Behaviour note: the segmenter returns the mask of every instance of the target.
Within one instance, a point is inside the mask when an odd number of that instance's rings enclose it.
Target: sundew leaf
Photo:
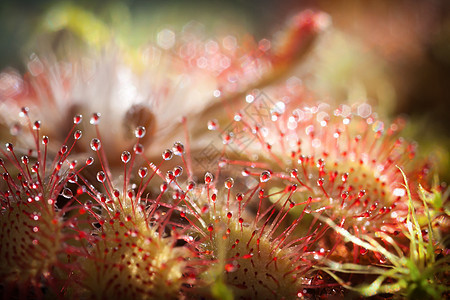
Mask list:
[[[403,252],[391,236],[381,231],[376,233],[376,236],[381,238],[391,245],[393,246],[396,251],[398,256],[400,257],[403,256]]]
[[[395,268],[391,270],[386,272],[382,275],[381,275],[374,281],[370,284],[355,288],[355,290],[359,292],[362,296],[368,297],[373,296],[379,293],[385,292],[385,290],[390,290],[390,292],[396,292],[400,290],[401,288],[401,280],[398,282],[394,284],[384,285],[382,285],[385,279],[394,276],[396,272]]]
[[[430,241],[432,241],[436,240],[434,238],[430,214],[429,209],[427,203],[427,198],[426,193],[427,193],[422,186],[422,185],[419,184],[419,190],[421,194],[421,198],[423,202],[425,209],[427,220],[427,221],[429,236]],[[434,248],[432,244],[432,242],[428,242],[430,243],[427,243],[427,251],[426,251],[428,259],[430,259],[432,264],[433,263],[435,262],[434,252]]]
[[[347,273],[368,274],[373,275],[380,274],[384,274],[389,267],[390,269],[390,266],[382,267],[375,267],[371,265],[362,265],[350,263],[345,263],[343,264],[339,263],[329,260],[325,260],[325,264],[326,264],[330,267],[320,267],[318,266],[314,268],[316,268],[325,271],[327,270],[332,271],[337,271],[341,273]]]
[[[436,242],[432,232],[430,212],[426,202],[431,195],[420,187],[424,204],[424,209],[430,234],[428,240],[424,238],[413,201],[407,178],[403,171],[399,168],[403,176],[409,200],[408,205],[408,214],[406,222],[406,229],[403,233],[410,241],[410,253],[407,257],[392,237],[385,233],[377,233],[377,237],[382,239],[394,248],[396,253],[390,252],[375,239],[367,235],[357,237],[335,224],[331,219],[320,216],[317,217],[324,221],[338,233],[354,244],[379,253],[385,256],[390,265],[382,266],[371,265],[365,266],[347,263],[343,264],[331,261],[323,262],[329,267],[315,267],[327,273],[345,288],[358,292],[363,296],[368,297],[383,293],[387,293],[404,296],[409,299],[426,298],[440,299],[442,294],[450,289],[441,283],[436,275],[450,271],[449,258],[445,257],[436,261],[435,256]],[[353,287],[338,276],[335,272],[351,274],[379,275],[375,280],[368,284]],[[386,282],[387,278],[395,282]]]
[[[419,184],[419,190],[421,198],[423,201],[425,205],[431,204],[429,205],[431,205],[433,209],[438,210],[442,208],[443,207],[442,194],[439,192],[435,191],[429,192],[425,190],[421,184]]]
[[[404,186],[407,192],[408,196],[408,212],[407,221],[406,225],[410,235],[410,256],[412,260],[418,263],[423,259],[425,255],[423,252],[423,247],[424,243],[421,228],[417,220],[417,218],[414,205],[412,201],[412,197],[411,192],[409,188],[408,180],[403,170],[398,166],[397,167],[402,174],[404,181]],[[419,241],[415,240],[417,235],[418,240]],[[413,257],[417,254],[417,258]]]
[[[367,250],[374,251],[378,251],[375,247],[352,234],[345,229],[336,225],[331,219],[322,216],[318,214],[315,216],[321,220],[321,221],[325,222],[338,233],[343,236],[349,241],[357,245],[366,248]]]
[[[341,227],[336,225],[333,221],[328,218],[324,217],[320,215],[316,215],[319,219],[325,222],[337,232],[351,242],[370,251],[378,252],[385,256],[392,264],[396,266],[400,266],[400,259],[388,251],[374,239],[366,235],[363,236],[363,239],[361,239],[352,234],[345,229]]]

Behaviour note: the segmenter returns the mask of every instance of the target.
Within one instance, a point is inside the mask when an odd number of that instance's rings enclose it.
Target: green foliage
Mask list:
[[[226,284],[222,281],[224,280],[216,280],[216,282],[212,285],[211,289],[212,295],[213,295],[215,299],[226,300],[232,300],[234,299],[233,294],[230,288],[228,288]]]
[[[403,233],[410,241],[409,254],[404,254],[393,238],[386,234],[379,232],[379,237],[388,243],[394,248],[396,253],[389,251],[373,238],[366,235],[360,238],[351,234],[346,230],[338,226],[328,219],[324,219],[333,229],[353,243],[370,251],[377,252],[386,257],[388,264],[379,266],[371,265],[367,266],[355,264],[343,264],[327,261],[328,267],[320,268],[329,274],[337,281],[345,287],[358,292],[363,296],[368,297],[378,294],[388,293],[409,299],[441,299],[443,293],[450,290],[443,281],[446,272],[450,271],[449,256],[436,260],[435,251],[439,249],[439,244],[434,237],[431,222],[430,213],[427,203],[432,204],[434,208],[442,204],[442,197],[436,193],[427,193],[421,188],[428,229],[428,238],[424,237],[413,203],[411,194],[405,174],[401,169],[409,199],[406,227]],[[372,283],[354,287],[345,282],[335,274],[337,272],[358,274],[379,275]]]

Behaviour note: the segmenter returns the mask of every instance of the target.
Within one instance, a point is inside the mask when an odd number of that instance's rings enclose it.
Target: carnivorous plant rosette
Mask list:
[[[2,285],[4,297],[19,295],[23,298],[38,298],[47,295],[64,295],[70,272],[73,266],[68,262],[68,257],[80,250],[75,242],[78,238],[78,234],[83,229],[78,229],[75,218],[71,216],[71,211],[78,207],[73,201],[64,201],[65,197],[73,192],[64,186],[75,179],[78,167],[77,161],[70,158],[74,146],[82,136],[81,131],[75,130],[76,124],[70,130],[64,143],[54,155],[47,152],[51,144],[47,136],[42,136],[40,132],[41,125],[40,121],[31,122],[28,108],[24,107],[21,112],[26,124],[24,130],[19,134],[18,138],[26,134],[30,134],[35,144],[33,148],[28,149],[19,143],[17,147],[11,143],[6,143],[5,149],[1,149],[0,166],[2,172],[0,184],[1,192],[0,237],[1,241],[0,252],[2,259],[0,266],[0,278]]]
[[[384,101],[355,102],[363,93],[356,91],[347,104],[338,104],[327,91],[313,91],[310,87],[321,87],[321,73],[314,74],[316,59],[304,60],[319,43],[315,43],[330,23],[329,15],[309,10],[294,15],[272,38],[257,39],[245,32],[235,34],[222,27],[211,33],[195,21],[178,28],[164,24],[153,36],[140,37],[146,42],[138,43],[125,35],[126,25],[117,30],[92,13],[67,3],[49,11],[42,28],[47,29],[26,63],[25,75],[9,68],[0,72],[0,139],[6,145],[0,149],[0,257],[0,295],[5,298],[38,299],[58,298],[79,299],[314,299],[318,297],[373,296],[418,298],[448,297],[445,278],[448,272],[448,194],[444,184],[430,183],[435,171],[429,160],[417,155],[418,144],[404,137],[405,119],[384,120],[373,105]]]
[[[283,190],[286,183],[295,184],[299,187],[292,196],[293,203],[307,203],[308,212],[320,212],[328,216],[355,234],[372,234],[379,231],[387,233],[398,233],[397,223],[405,221],[408,209],[407,194],[402,184],[402,175],[396,166],[401,166],[412,181],[427,185],[427,174],[430,167],[423,161],[415,158],[417,145],[407,141],[399,135],[405,123],[401,118],[389,125],[378,119],[369,104],[363,103],[354,107],[343,105],[333,111],[328,104],[322,103],[314,105],[303,104],[299,98],[292,101],[270,99],[261,91],[257,97],[250,95],[252,101],[245,110],[237,112],[232,121],[233,126],[222,128],[217,125],[217,130],[223,132],[225,151],[231,159],[223,159],[224,164],[245,166],[243,173],[248,176],[259,176],[260,170],[268,169],[273,180],[269,186],[269,193]],[[415,203],[419,201],[417,189],[413,189],[413,199]],[[355,249],[354,260],[358,260],[356,252],[366,253],[363,249]]]

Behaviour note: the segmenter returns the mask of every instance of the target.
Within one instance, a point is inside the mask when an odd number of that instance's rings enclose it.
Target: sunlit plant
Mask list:
[[[161,28],[153,41],[135,49],[95,16],[72,5],[61,5],[46,16],[51,46],[61,35],[66,41],[54,49],[45,47],[30,56],[24,77],[11,69],[0,73],[0,139],[7,144],[0,151],[0,257],[0,294],[3,298],[136,299],[307,299],[325,296],[343,297],[355,292],[364,297],[386,294],[400,297],[441,299],[449,294],[447,275],[450,270],[447,245],[449,192],[442,187],[430,189],[431,164],[416,158],[417,144],[401,137],[405,122],[401,117],[392,122],[381,119],[369,103],[336,105],[327,99],[319,101],[294,71],[330,23],[327,14],[308,10],[293,16],[274,38],[258,40],[227,34],[210,37],[190,22],[179,32],[172,28]],[[44,122],[30,120],[28,107],[21,108],[22,120],[17,120],[12,113],[28,104]],[[82,122],[82,114],[92,114],[89,122]]]
[[[409,242],[409,246],[406,251],[402,249],[396,240],[391,236],[381,233],[377,234],[378,240],[367,235],[359,237],[352,235],[346,230],[336,225],[329,219],[324,220],[347,240],[362,247],[381,254],[386,258],[386,263],[381,265],[371,265],[367,266],[347,263],[342,264],[337,262],[327,261],[329,268],[320,268],[328,273],[346,288],[357,291],[363,296],[367,297],[379,294],[392,294],[399,297],[405,297],[409,299],[440,299],[449,292],[447,276],[450,270],[449,257],[441,254],[445,247],[442,240],[436,240],[432,226],[432,222],[426,202],[431,199],[422,198],[424,204],[428,227],[424,231],[419,223],[415,207],[412,201],[407,176],[402,172],[404,179],[404,186],[408,193],[408,216],[403,226],[403,233]],[[337,276],[336,273],[363,274],[377,277],[372,283],[354,287]]]
[[[290,209],[294,207],[291,198],[296,186],[289,186],[275,195],[267,195],[264,189],[265,184],[270,178],[270,172],[264,171],[250,189],[244,188],[244,178],[236,178],[236,187],[234,178],[215,178],[209,171],[205,174],[204,183],[198,186],[188,185],[183,192],[187,203],[180,214],[189,224],[187,232],[195,238],[192,243],[198,252],[198,258],[210,267],[199,279],[215,288],[223,282],[237,299],[255,299],[292,298],[302,294],[315,261],[314,256],[319,254],[309,250],[309,244],[314,243],[318,229],[309,227],[309,232],[303,235],[297,235],[295,229],[300,223],[302,216],[293,221],[287,221],[286,217]],[[284,209],[279,211],[267,198],[276,197]]]
[[[188,261],[191,255],[189,249],[175,245],[178,241],[186,238],[182,230],[171,222],[171,214],[176,207],[170,203],[160,201],[166,190],[162,188],[159,195],[150,198],[151,189],[146,190],[149,185],[156,187],[154,182],[161,173],[160,167],[173,157],[172,150],[165,150],[162,162],[158,167],[143,157],[144,147],[140,142],[146,134],[146,127],[140,126],[135,129],[136,140],[132,153],[124,150],[118,159],[123,165],[123,172],[118,174],[109,168],[111,162],[106,159],[105,150],[100,137],[91,139],[90,147],[96,154],[100,169],[95,176],[96,182],[91,181],[82,173],[78,173],[78,178],[72,182],[77,185],[77,193],[69,196],[82,205],[79,211],[80,216],[87,214],[92,223],[89,235],[83,237],[85,241],[85,251],[79,253],[76,263],[77,267],[73,272],[73,281],[70,287],[75,295],[91,299],[102,299],[106,297],[113,299],[135,298],[142,299],[178,298],[182,295],[183,285],[189,283],[190,275]],[[99,114],[93,113],[91,122],[96,128],[100,122]],[[95,159],[90,156],[86,162],[86,166],[92,167]],[[143,161],[147,167],[133,168],[137,163]]]
[[[5,145],[6,150],[1,149],[0,167],[2,171],[0,186],[2,190],[0,194],[1,205],[0,216],[0,237],[1,241],[0,252],[2,259],[0,266],[0,278],[4,297],[12,296],[17,294],[24,298],[29,298],[41,297],[45,294],[58,295],[64,295],[72,265],[67,261],[67,257],[80,250],[72,242],[78,238],[79,229],[70,226],[74,220],[70,215],[71,211],[77,207],[72,201],[63,202],[60,195],[71,192],[64,186],[69,182],[73,181],[77,170],[77,160],[70,160],[71,152],[76,143],[81,137],[81,131],[75,130],[79,116],[75,117],[73,126],[66,139],[55,154],[47,137],[40,134],[41,125],[40,121],[31,122],[28,108],[24,107],[21,111],[25,126],[24,130],[18,135],[19,140],[15,147],[11,142]],[[26,134],[30,133],[34,145],[27,151]]]
[[[297,204],[304,203],[311,197],[308,207],[309,212],[320,212],[339,222],[341,226],[356,234],[373,234],[377,232],[393,233],[397,231],[397,223],[402,221],[407,215],[407,194],[402,185],[402,177],[395,164],[404,166],[410,178],[419,182],[426,182],[427,167],[419,159],[415,159],[417,144],[408,142],[399,135],[405,121],[400,119],[389,125],[378,119],[369,104],[364,103],[354,107],[343,105],[333,110],[325,103],[306,105],[301,98],[295,98],[287,92],[278,96],[283,100],[275,102],[262,92],[255,94],[249,94],[246,98],[250,103],[248,107],[235,115],[231,126],[216,129],[223,132],[226,153],[235,159],[225,160],[225,164],[245,166],[243,174],[249,176],[258,176],[258,170],[267,169],[272,175],[273,179],[268,186],[270,191],[281,189],[287,184],[295,184],[299,186],[292,196],[292,201]],[[355,247],[353,256],[356,263],[360,252],[364,255],[368,250]],[[418,202],[417,188],[413,193],[413,201]],[[332,242],[331,254],[339,244]],[[255,156],[258,162],[253,162]],[[299,211],[293,210],[294,215]]]

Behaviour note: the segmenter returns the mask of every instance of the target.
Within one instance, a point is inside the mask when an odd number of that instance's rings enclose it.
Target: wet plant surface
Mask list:
[[[237,35],[223,27],[213,35],[205,31],[205,25],[191,21],[180,29],[160,28],[154,40],[136,48],[120,30],[116,32],[89,11],[69,4],[55,7],[44,20],[51,21],[40,50],[30,55],[24,74],[9,68],[0,74],[0,138],[4,145],[0,149],[0,293],[4,299],[393,299],[442,299],[449,296],[448,275],[449,190],[439,181],[438,166],[445,163],[445,154],[438,157],[421,149],[408,133],[412,125],[370,98],[344,101],[329,95],[308,78],[321,72],[309,72],[333,27],[329,14],[309,9],[291,16],[274,36],[257,40],[240,27]]]

